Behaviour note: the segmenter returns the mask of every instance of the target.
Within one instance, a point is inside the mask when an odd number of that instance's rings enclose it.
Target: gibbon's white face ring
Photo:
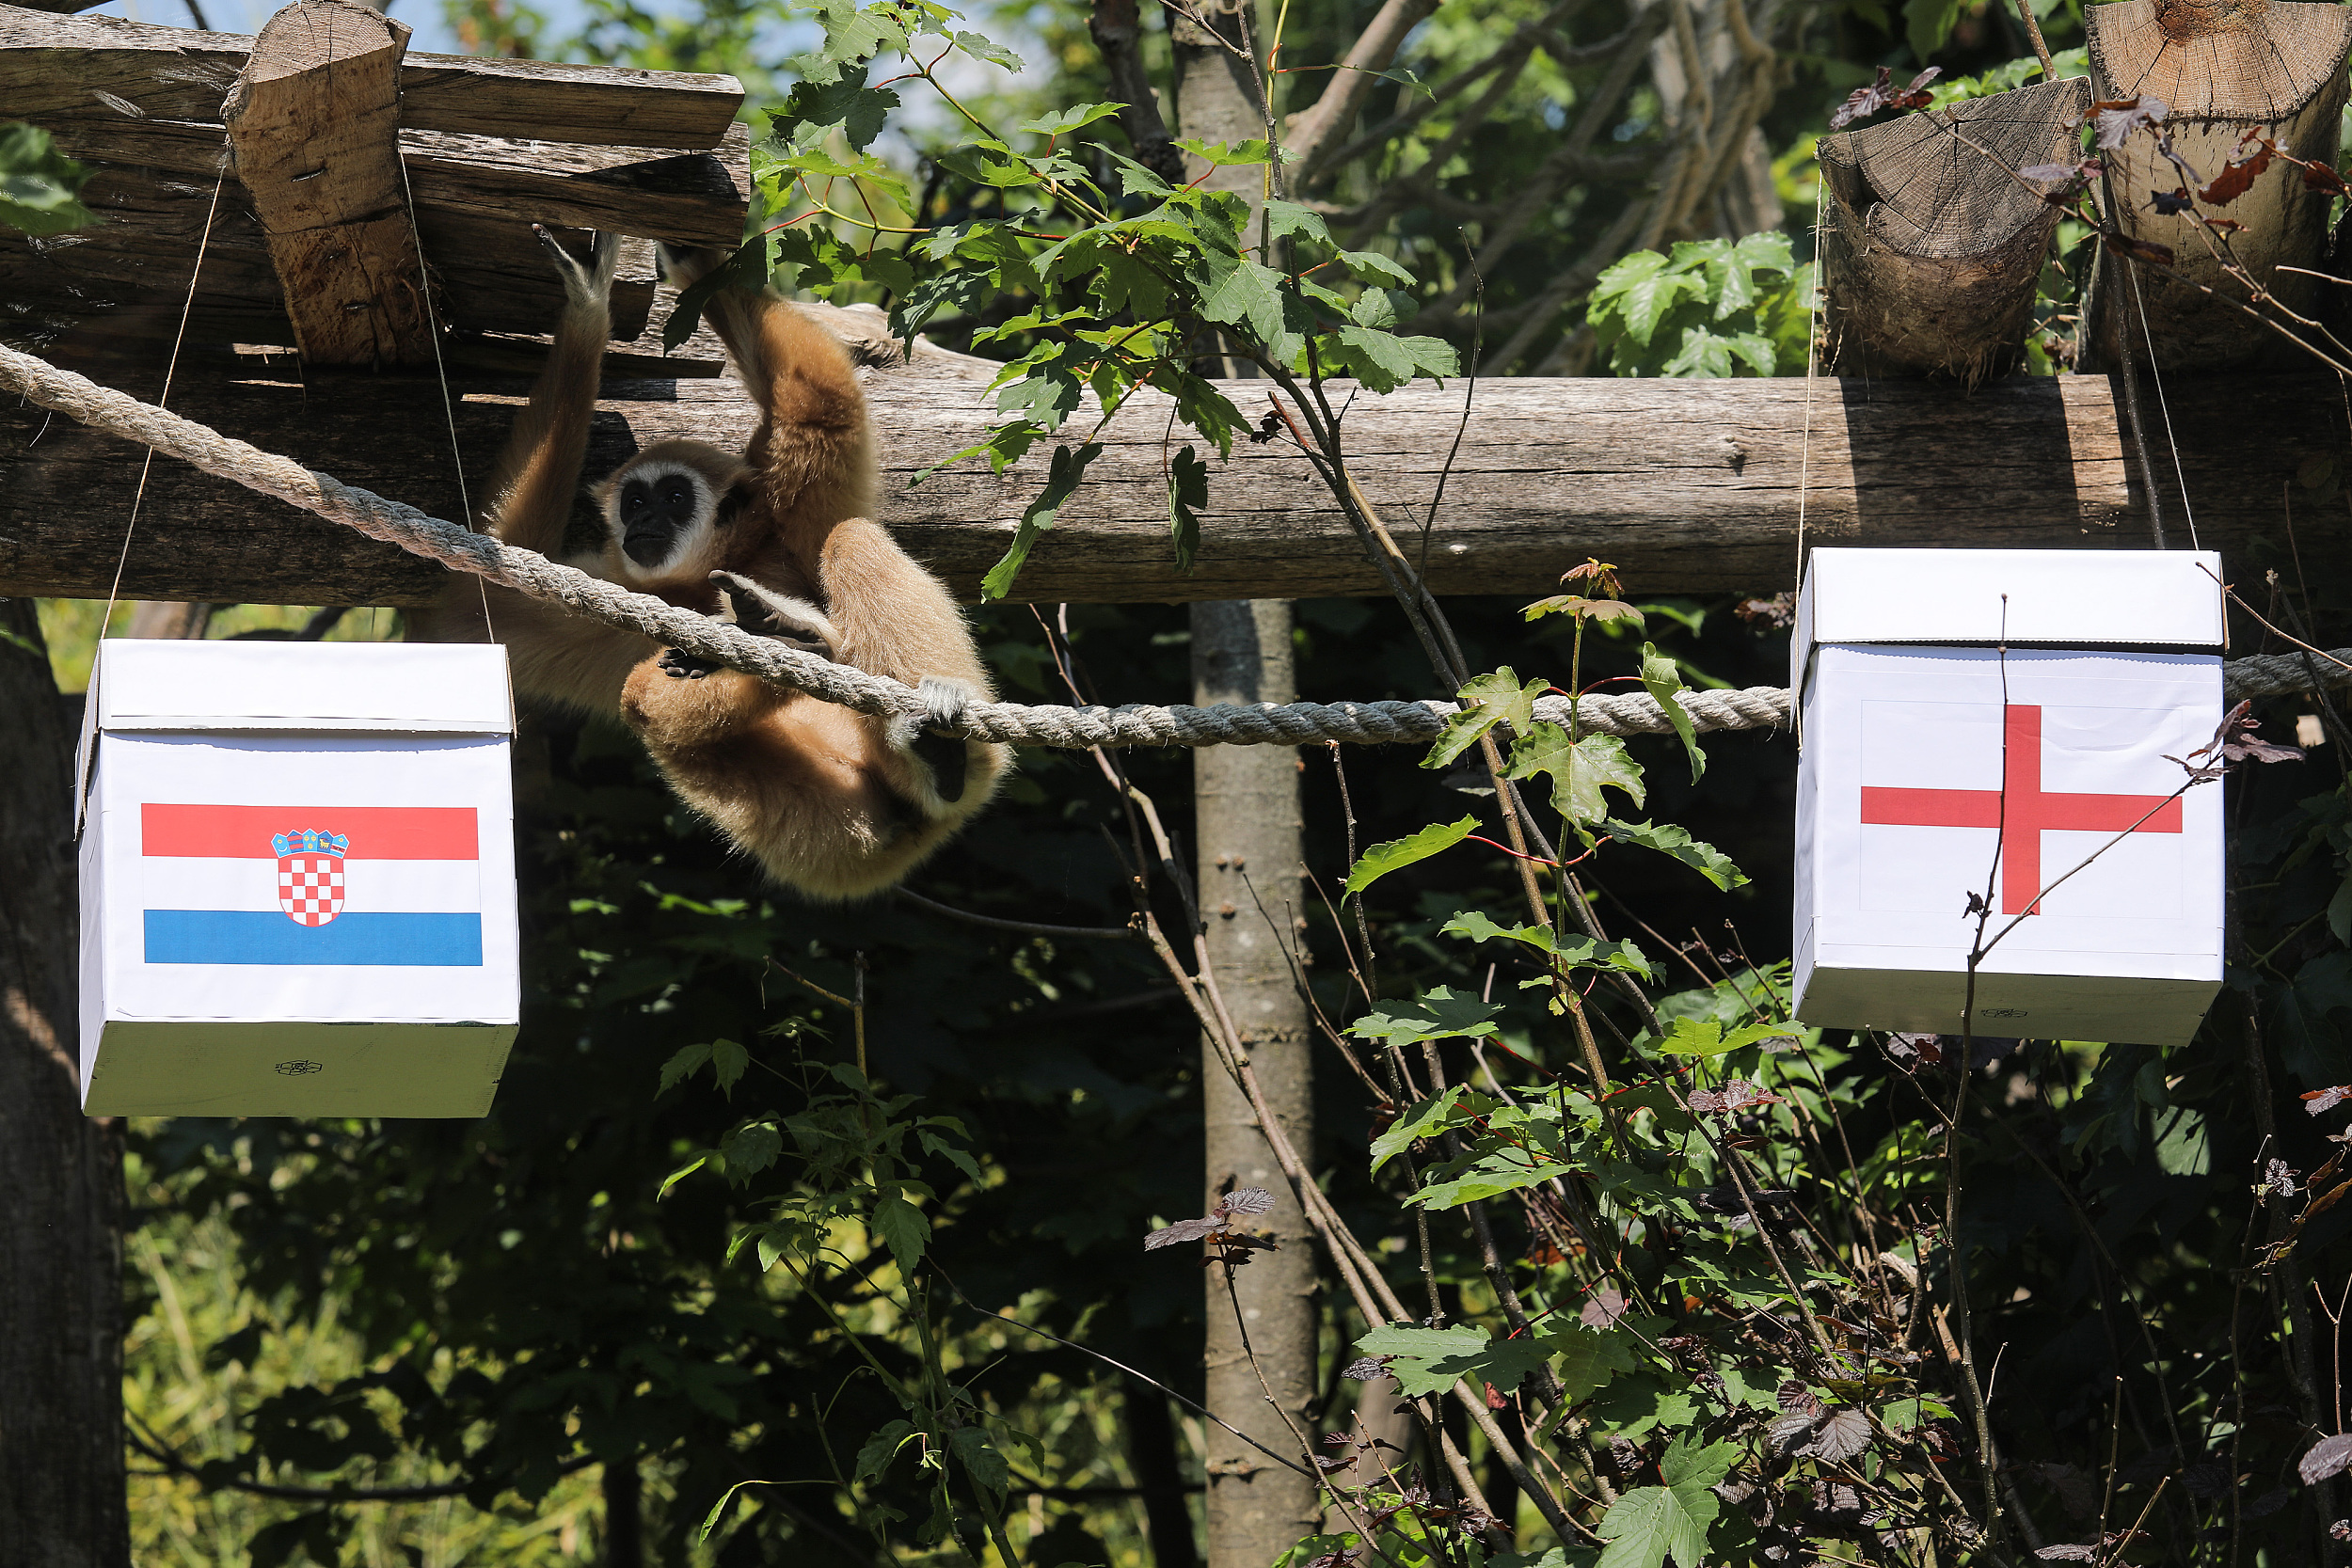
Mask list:
[[[635,580],[657,580],[675,574],[688,562],[711,557],[718,501],[706,476],[685,465],[659,464],[631,468],[617,476],[608,493],[605,511],[609,535],[619,547],[623,573]]]

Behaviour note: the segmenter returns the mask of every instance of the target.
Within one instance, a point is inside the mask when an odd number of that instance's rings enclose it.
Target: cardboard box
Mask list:
[[[1978,929],[1968,898],[1992,891],[1988,941],[2004,931],[1977,972],[1974,1034],[2185,1045],[2222,982],[2224,792],[2217,783],[2190,787],[2177,758],[2208,742],[2220,721],[2223,612],[2217,556],[2199,552],[1816,549],[1807,567],[1792,656],[1801,716],[1794,959],[1795,1015],[1809,1024],[1961,1034],[1968,956]]]
[[[487,1111],[518,1024],[519,988],[509,761],[514,712],[503,649],[494,646],[253,641],[104,641],[93,671],[77,770],[81,862],[81,1062],[85,1112],[97,1115],[477,1117]]]

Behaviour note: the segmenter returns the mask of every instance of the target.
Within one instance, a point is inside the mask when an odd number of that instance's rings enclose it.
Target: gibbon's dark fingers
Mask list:
[[[606,306],[617,270],[620,244],[620,235],[599,231],[592,232],[590,256],[585,263],[570,254],[545,226],[534,223],[532,227],[536,238],[553,260],[570,305]]]
[[[967,741],[950,733],[977,693],[965,682],[926,675],[917,687],[927,713],[909,748],[930,769],[937,794],[943,801],[958,802],[964,793],[970,753]]]
[[[719,571],[710,573],[708,580],[720,586],[723,599],[736,624],[750,634],[774,639],[837,662],[838,633],[823,612],[808,601],[773,591],[738,573]]]

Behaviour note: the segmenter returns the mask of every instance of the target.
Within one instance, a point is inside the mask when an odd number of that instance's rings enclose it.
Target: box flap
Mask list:
[[[1953,646],[2133,647],[2219,652],[2226,644],[2219,556],[2202,551],[1817,548],[1811,553],[1801,597],[1795,656],[1800,675],[1810,648],[1833,644],[1907,643]]]
[[[512,735],[515,725],[505,650],[499,645],[115,639],[101,641],[93,670],[86,731]]]

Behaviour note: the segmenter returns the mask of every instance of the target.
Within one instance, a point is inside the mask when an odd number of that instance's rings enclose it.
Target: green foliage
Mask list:
[[[93,171],[57,151],[49,132],[22,123],[0,123],[0,224],[35,237],[65,233],[96,222],[96,216],[75,198]]]
[[[1737,240],[1679,241],[1669,255],[1636,250],[1602,272],[1586,314],[1617,375],[1718,377],[1804,373],[1812,265],[1796,266],[1787,235],[1764,231]]]
[[[1453,823],[1429,825],[1402,839],[1372,846],[1352,866],[1343,885],[1346,894],[1359,895],[1386,874],[1418,863],[1464,841],[1478,825],[1475,816],[1465,816]]]

